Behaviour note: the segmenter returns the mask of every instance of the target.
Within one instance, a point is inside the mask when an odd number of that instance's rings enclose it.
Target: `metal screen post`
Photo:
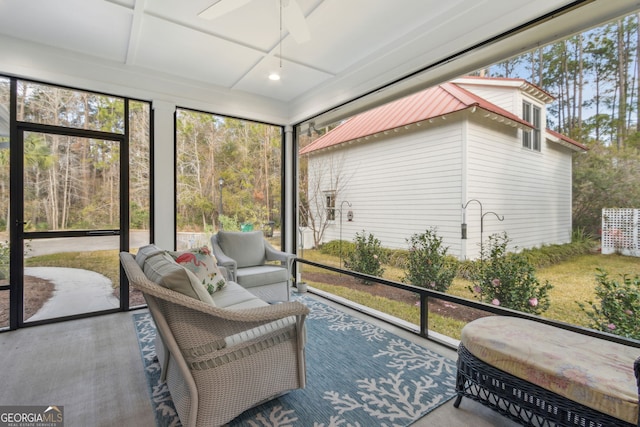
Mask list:
[[[420,293],[420,335],[428,339],[428,297],[425,293]]]

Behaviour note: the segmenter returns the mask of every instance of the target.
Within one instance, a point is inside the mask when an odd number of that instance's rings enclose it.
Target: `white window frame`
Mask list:
[[[336,210],[335,206],[336,200],[336,190],[328,190],[323,192],[324,194],[325,206],[327,213],[327,221],[335,221]]]
[[[540,107],[528,101],[523,100],[522,105],[522,118],[533,125],[533,129],[529,130],[523,130],[522,146],[526,149],[541,152],[541,120],[542,112]]]

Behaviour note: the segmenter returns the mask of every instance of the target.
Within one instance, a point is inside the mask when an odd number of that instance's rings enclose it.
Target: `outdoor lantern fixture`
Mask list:
[[[486,212],[483,213],[483,208],[482,204],[479,200],[475,199],[471,199],[464,204],[462,206],[463,219],[461,225],[461,231],[462,239],[467,239],[466,209],[471,202],[475,202],[479,205],[480,209],[480,247],[482,253],[483,247],[484,218],[488,213],[493,215],[500,221],[504,221],[504,216],[501,216],[496,213],[492,211]]]
[[[461,227],[461,239],[466,240],[467,238],[467,232],[466,213],[466,209],[468,205],[472,202],[477,202],[480,207],[480,214],[482,219],[482,204],[479,200],[475,199],[471,199],[464,204],[462,206],[462,213],[463,217]]]

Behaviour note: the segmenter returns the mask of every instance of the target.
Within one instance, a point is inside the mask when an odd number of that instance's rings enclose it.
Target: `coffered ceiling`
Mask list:
[[[211,20],[198,15],[218,1],[214,0],[0,0],[0,35],[11,42],[16,40],[62,52],[70,52],[112,64],[114,69],[184,81],[196,86],[251,97],[277,106],[301,104],[312,97],[320,106],[329,106],[359,95],[490,39],[572,4],[615,3],[624,8],[637,7],[638,2],[626,0],[583,2],[558,0],[282,0],[286,8],[288,2],[297,2],[309,33],[308,41],[298,42],[286,31],[289,23],[281,21],[280,0],[221,0],[236,3],[229,11]],[[274,71],[282,76],[278,82],[267,78]],[[0,74],[3,70],[3,52],[0,56]]]

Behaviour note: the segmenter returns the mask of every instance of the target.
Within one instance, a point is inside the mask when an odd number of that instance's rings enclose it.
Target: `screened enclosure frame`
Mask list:
[[[13,330],[18,328],[58,322],[117,312],[130,310],[129,298],[130,288],[121,266],[118,267],[120,280],[117,284],[119,291],[119,308],[103,310],[28,322],[24,321],[24,278],[22,242],[28,239],[85,237],[90,236],[118,236],[118,250],[130,250],[130,170],[129,166],[131,103],[138,103],[148,106],[149,126],[146,130],[149,161],[148,193],[149,197],[149,240],[153,239],[153,125],[153,110],[149,101],[103,93],[96,91],[61,85],[18,77],[0,75],[9,80],[9,141],[10,145],[9,202],[10,211],[8,228],[10,253],[9,258],[9,285],[0,285],[0,292],[9,292],[9,326],[0,330]],[[119,171],[118,229],[107,228],[86,230],[78,229],[70,229],[51,232],[32,231],[26,232],[22,230],[23,224],[18,218],[24,218],[23,200],[18,200],[14,195],[22,193],[24,163],[23,152],[18,145],[22,140],[22,135],[27,132],[63,136],[82,139],[112,141],[118,143]],[[108,97],[121,100],[123,104],[122,119],[122,132],[108,132],[77,127],[18,120],[18,86],[20,82],[91,95]]]

